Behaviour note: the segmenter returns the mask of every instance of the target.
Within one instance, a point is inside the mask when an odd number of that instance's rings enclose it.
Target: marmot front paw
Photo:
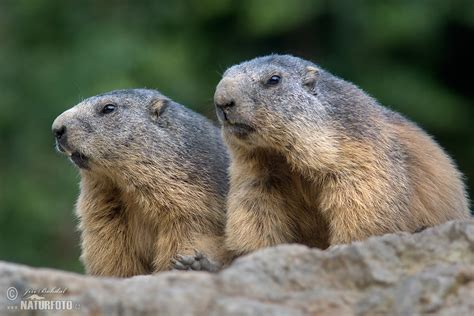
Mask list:
[[[172,262],[172,269],[179,270],[189,270],[200,271],[215,272],[220,271],[221,265],[208,259],[204,254],[196,250],[194,255],[178,255]]]

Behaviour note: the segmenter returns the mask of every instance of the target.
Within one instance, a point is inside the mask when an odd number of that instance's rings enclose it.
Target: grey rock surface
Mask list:
[[[413,235],[404,233],[373,237],[365,241],[333,247],[324,251],[297,245],[286,245],[265,249],[236,260],[231,266],[217,274],[187,271],[173,271],[151,276],[139,276],[127,279],[97,278],[47,269],[38,269],[0,261],[0,314],[25,315],[67,314],[102,315],[386,315],[474,315],[474,220],[461,222],[451,222]],[[53,310],[24,310],[34,300],[22,294],[29,289],[37,290],[42,304],[59,301],[67,301],[71,309]],[[65,289],[65,293],[48,294],[40,293],[41,289]]]

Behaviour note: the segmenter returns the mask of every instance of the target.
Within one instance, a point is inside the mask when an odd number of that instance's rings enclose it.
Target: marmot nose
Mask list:
[[[54,135],[57,140],[58,138],[58,140],[62,138],[66,132],[66,128],[64,125],[57,128],[53,128],[53,135]]]

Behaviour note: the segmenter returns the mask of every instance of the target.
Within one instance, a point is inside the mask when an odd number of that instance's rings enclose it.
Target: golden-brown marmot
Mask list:
[[[218,128],[212,125],[208,120],[153,90],[133,89],[114,91],[87,99],[61,114],[53,123],[53,130],[59,150],[67,154],[79,168],[81,176],[81,190],[76,209],[79,218],[82,243],[82,259],[88,274],[124,277],[161,271],[175,267],[183,269],[183,263],[173,261],[180,254],[193,269],[208,269],[198,256],[194,263],[188,260],[197,250],[215,263],[224,262],[223,242],[225,219],[225,197],[228,187],[228,156]]]
[[[259,248],[284,243],[299,243],[324,248],[330,245],[360,240],[370,236],[400,231],[413,232],[423,227],[436,225],[445,221],[469,217],[469,205],[461,175],[450,158],[436,142],[419,127],[402,116],[382,106],[356,86],[331,74],[312,63],[293,56],[273,55],[254,59],[229,68],[216,88],[215,102],[225,141],[230,149],[231,161],[226,233],[226,245],[236,256]]]

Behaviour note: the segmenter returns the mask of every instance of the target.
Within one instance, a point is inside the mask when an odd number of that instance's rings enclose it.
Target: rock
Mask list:
[[[404,233],[386,235],[347,245],[336,246],[324,251],[297,245],[283,245],[262,250],[236,260],[231,266],[217,274],[188,271],[173,271],[151,276],[139,276],[127,279],[97,278],[47,269],[36,269],[0,261],[0,306],[0,314],[49,314],[54,311],[20,309],[35,301],[22,296],[27,289],[37,290],[41,303],[64,301],[71,310],[63,309],[53,313],[97,315],[105,314],[142,315],[376,315],[386,314],[407,315],[435,314],[440,315],[468,315],[474,313],[474,221],[459,221],[444,224],[413,235]],[[43,294],[40,289],[68,288],[65,293]],[[18,297],[14,297],[14,291],[9,287],[18,290]]]

